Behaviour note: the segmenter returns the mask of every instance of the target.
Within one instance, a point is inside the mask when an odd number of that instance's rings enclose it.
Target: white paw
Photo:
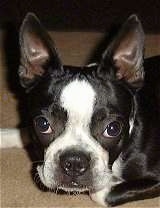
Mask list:
[[[96,192],[92,193],[90,193],[90,195],[91,199],[100,205],[107,207],[107,204],[105,200],[110,190],[110,189],[108,186],[106,189],[106,187]]]

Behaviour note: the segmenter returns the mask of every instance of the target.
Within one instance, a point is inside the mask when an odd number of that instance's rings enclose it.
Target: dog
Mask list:
[[[59,189],[69,192],[88,192],[92,200],[101,205],[107,206],[108,205],[113,206],[127,202],[137,200],[159,196],[160,194],[160,57],[144,59],[144,45],[145,37],[140,20],[136,15],[131,15],[123,25],[118,34],[111,42],[104,52],[99,63],[87,65],[82,67],[70,66],[63,66],[55,45],[41,24],[38,18],[34,14],[30,13],[25,17],[20,30],[20,40],[21,62],[19,69],[20,84],[26,89],[28,101],[29,116],[33,124],[34,139],[43,158],[43,164],[37,165],[37,172],[42,183],[49,189]]]

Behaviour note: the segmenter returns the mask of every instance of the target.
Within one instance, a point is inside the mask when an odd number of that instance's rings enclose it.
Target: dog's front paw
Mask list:
[[[118,185],[114,187],[112,187],[112,189],[110,191],[106,196],[105,201],[107,205],[108,203],[108,206],[113,207],[111,206],[116,206],[124,203],[128,200],[126,199],[129,198],[129,194],[128,194],[122,191],[124,190],[120,188],[123,187],[123,184],[119,184],[121,185]],[[125,184],[124,187],[125,189]]]
[[[107,207],[108,207],[108,203],[106,199],[109,192],[109,189],[107,188],[103,188],[105,189],[102,189],[96,192],[90,193],[90,195],[91,199],[100,205]]]
[[[113,190],[107,188],[103,188],[105,189],[102,189],[96,192],[92,193],[90,193],[90,195],[91,199],[100,205],[107,207],[112,207],[120,204],[123,203],[119,197],[116,193],[116,188],[114,192],[114,187]]]
[[[115,199],[114,195],[111,194],[113,193],[109,193],[105,198],[105,203],[109,206],[107,207],[112,207],[118,205],[116,198]]]

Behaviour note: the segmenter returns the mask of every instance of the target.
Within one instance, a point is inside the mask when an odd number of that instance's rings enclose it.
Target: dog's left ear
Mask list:
[[[33,13],[28,13],[25,18],[20,29],[20,33],[19,37],[20,41],[21,63],[19,69],[19,74],[21,85],[26,88],[29,88],[33,86],[48,73],[49,73],[49,69],[47,67],[50,63],[52,66],[52,70],[56,69],[57,71],[59,68],[59,72],[63,68],[57,52],[53,42],[45,29],[44,29],[39,20]]]
[[[137,16],[132,14],[124,24],[118,35],[118,36],[109,46],[103,55],[102,61],[101,66],[102,64],[103,71],[108,69],[107,68],[105,69],[106,62],[110,61],[115,71],[114,70],[114,75],[116,75],[116,79],[120,80],[122,79],[126,81],[129,85],[135,88],[137,88],[141,87],[144,78],[143,63],[144,38],[144,33],[140,22]]]

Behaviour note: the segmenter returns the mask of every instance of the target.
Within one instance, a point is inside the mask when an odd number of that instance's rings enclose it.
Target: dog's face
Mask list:
[[[21,82],[28,92],[29,107],[35,132],[39,141],[44,149],[44,163],[37,167],[39,176],[44,185],[51,189],[60,188],[69,191],[97,191],[102,189],[107,185],[108,181],[112,174],[112,167],[120,151],[123,144],[128,139],[132,129],[131,122],[133,118],[133,98],[132,93],[141,86],[143,78],[143,70],[142,66],[144,37],[140,22],[135,16],[131,16],[124,25],[118,36],[109,46],[105,52],[100,63],[81,67],[63,66],[52,41],[42,27],[38,19],[30,13],[25,19],[21,28],[20,36],[21,54],[21,65],[19,71]]]

